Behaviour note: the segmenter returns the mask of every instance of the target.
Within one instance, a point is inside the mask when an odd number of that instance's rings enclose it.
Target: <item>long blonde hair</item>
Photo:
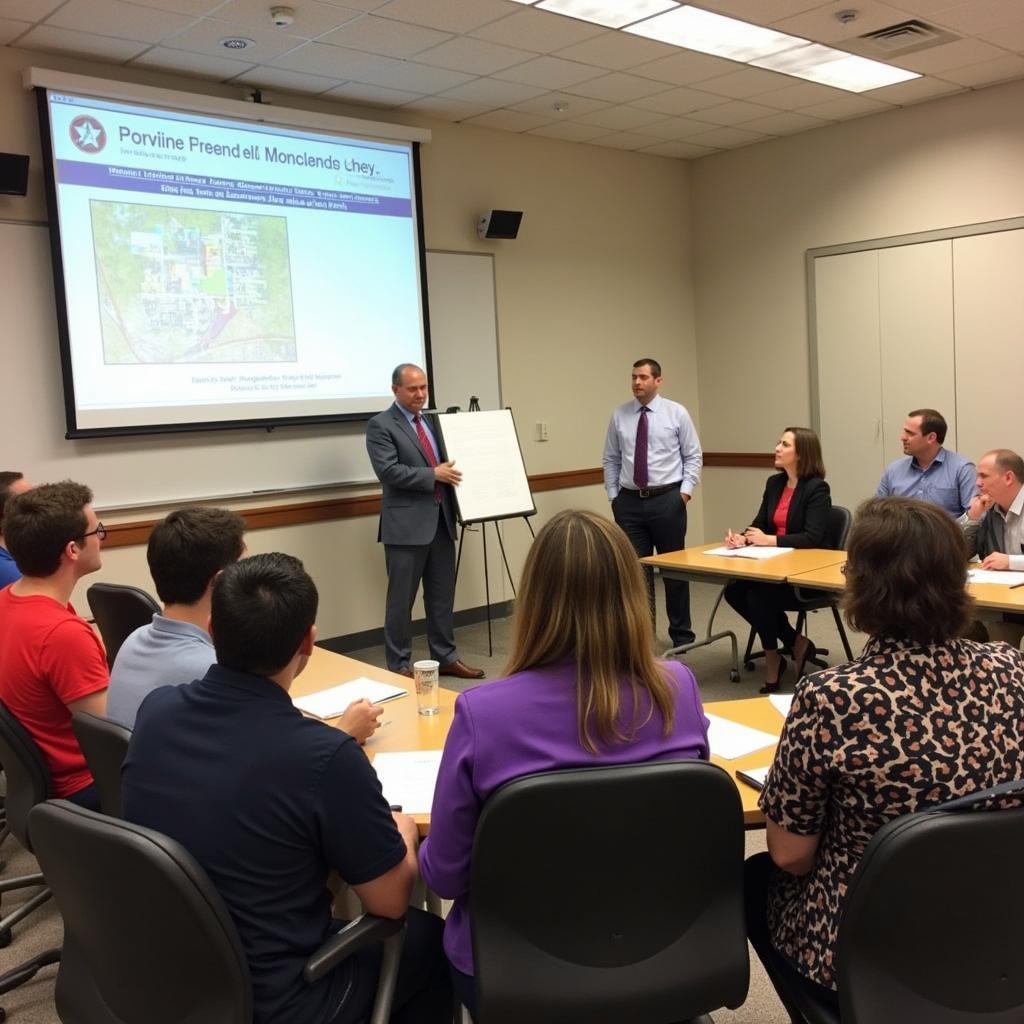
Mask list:
[[[511,651],[506,670],[509,674],[570,659],[576,663],[578,726],[580,744],[591,752],[597,752],[597,743],[629,742],[657,708],[668,736],[674,717],[674,697],[667,673],[653,657],[653,634],[646,588],[636,553],[619,527],[603,517],[580,509],[559,512],[540,530],[527,556],[516,604]],[[621,682],[628,682],[631,698],[624,714]],[[640,720],[641,704],[646,706],[646,715]]]

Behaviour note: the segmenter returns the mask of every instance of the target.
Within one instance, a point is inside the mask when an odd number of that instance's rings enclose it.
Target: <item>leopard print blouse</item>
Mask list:
[[[813,869],[800,878],[778,870],[769,889],[768,922],[774,944],[807,978],[835,990],[834,956],[841,910],[850,879],[873,834],[892,818],[1024,775],[1024,655],[1005,643],[987,644],[958,640],[932,646],[874,638],[866,645],[860,659],[805,677],[798,685],[760,804],[767,818],[796,835],[821,835]]]

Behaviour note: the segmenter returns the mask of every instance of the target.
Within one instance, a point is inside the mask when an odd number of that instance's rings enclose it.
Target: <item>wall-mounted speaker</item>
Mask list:
[[[26,196],[27,192],[29,164],[29,156],[16,154],[0,153],[0,195]]]
[[[477,224],[477,234],[482,239],[516,239],[523,216],[523,211],[491,210],[480,218]]]

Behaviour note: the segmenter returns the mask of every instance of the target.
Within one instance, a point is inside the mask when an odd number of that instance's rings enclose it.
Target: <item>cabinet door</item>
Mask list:
[[[1024,453],[1024,416],[1021,412],[1024,390],[1024,231],[1015,230],[955,239],[953,243],[953,263],[956,301],[955,318],[956,379],[960,451],[975,460],[987,450],[1001,446]]]
[[[875,493],[884,465],[881,424],[881,365],[879,327],[878,250],[819,257],[815,261],[816,362],[818,425],[834,503],[853,509],[865,498]]]

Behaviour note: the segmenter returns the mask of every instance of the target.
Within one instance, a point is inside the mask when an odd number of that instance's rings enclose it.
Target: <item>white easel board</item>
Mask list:
[[[494,411],[441,414],[437,418],[447,456],[463,474],[461,483],[454,489],[460,522],[465,523],[532,515],[536,512],[511,411],[503,409]]]

